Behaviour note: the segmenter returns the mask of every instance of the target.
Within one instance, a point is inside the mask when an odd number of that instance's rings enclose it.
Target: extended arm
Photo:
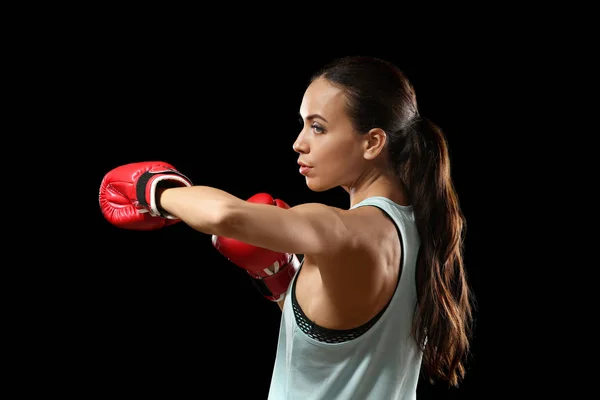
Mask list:
[[[332,252],[349,245],[350,236],[341,216],[341,210],[320,204],[310,203],[297,206],[287,209],[248,202],[219,189],[204,186],[164,189],[159,201],[161,207],[169,213],[179,218],[194,229],[204,233],[236,239],[246,243],[280,252],[299,254],[320,254],[326,252]]]
[[[213,245],[225,256],[252,275],[264,296],[282,306],[289,282],[300,266],[296,254],[332,254],[350,245],[352,237],[343,221],[344,212],[339,209],[318,204],[305,204],[290,208],[286,203],[263,193],[247,200],[243,200],[222,190],[205,186],[195,186],[171,165],[163,162],[140,162],[120,166],[106,174],[101,184],[99,198],[102,213],[108,221],[121,228],[139,230],[154,230],[183,221],[196,230],[213,236]]]

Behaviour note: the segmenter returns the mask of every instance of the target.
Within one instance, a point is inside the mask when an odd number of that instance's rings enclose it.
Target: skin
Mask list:
[[[399,239],[394,225],[382,211],[374,207],[361,207],[354,210],[346,210],[317,203],[308,203],[285,209],[269,205],[250,203],[222,190],[204,186],[166,189],[158,199],[164,209],[198,231],[233,238],[271,250],[304,255],[304,263],[297,279],[297,299],[307,317],[319,325],[332,329],[348,329],[361,325],[377,314],[388,301],[393,293],[398,276],[401,252]],[[355,132],[345,110],[345,98],[342,91],[325,80],[319,79],[312,83],[305,92],[299,109],[304,125],[293,145],[300,161],[312,167],[305,175],[306,185],[313,191],[321,192],[340,186],[348,192],[351,206],[371,196],[383,196],[403,205],[408,205],[406,191],[389,170],[385,152],[386,134],[380,129],[373,129],[363,136]]]

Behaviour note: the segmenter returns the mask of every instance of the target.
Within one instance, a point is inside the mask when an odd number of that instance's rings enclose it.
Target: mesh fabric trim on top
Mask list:
[[[292,290],[292,305],[295,318],[297,324],[302,331],[310,337],[320,342],[329,343],[340,343],[354,339],[360,336],[366,332],[376,323],[388,306],[389,302],[386,305],[379,313],[366,323],[358,327],[346,330],[331,329],[319,326],[312,321],[305,315],[297,301],[295,290],[296,290],[296,280],[294,280],[294,284]]]

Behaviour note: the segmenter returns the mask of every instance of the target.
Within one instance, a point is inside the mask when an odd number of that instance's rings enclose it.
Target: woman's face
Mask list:
[[[364,166],[364,153],[366,138],[355,132],[350,120],[345,111],[346,101],[343,91],[321,78],[314,81],[307,89],[303,97],[300,109],[300,115],[303,122],[303,127],[293,145],[293,149],[299,154],[298,163],[307,165],[309,168],[300,168],[300,173],[304,175],[308,187],[315,191],[324,191],[337,186],[351,186],[360,174]]]

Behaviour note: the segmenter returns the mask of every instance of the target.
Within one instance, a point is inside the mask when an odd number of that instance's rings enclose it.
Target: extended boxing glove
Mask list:
[[[266,298],[275,302],[282,300],[288,289],[290,282],[301,264],[295,254],[277,252],[267,249],[258,247],[233,239],[220,236],[212,235],[212,244],[220,253],[237,266],[246,270],[259,291]],[[288,204],[265,193],[259,193],[246,200],[254,203],[269,204],[283,208],[290,208]]]
[[[163,211],[157,202],[157,192],[162,188],[192,186],[192,182],[185,176],[176,170],[171,164],[157,161],[131,163],[120,166],[112,170],[105,175],[101,183],[99,193],[99,201],[102,215],[112,224],[123,229],[148,231],[157,229],[180,222],[181,220]]]

